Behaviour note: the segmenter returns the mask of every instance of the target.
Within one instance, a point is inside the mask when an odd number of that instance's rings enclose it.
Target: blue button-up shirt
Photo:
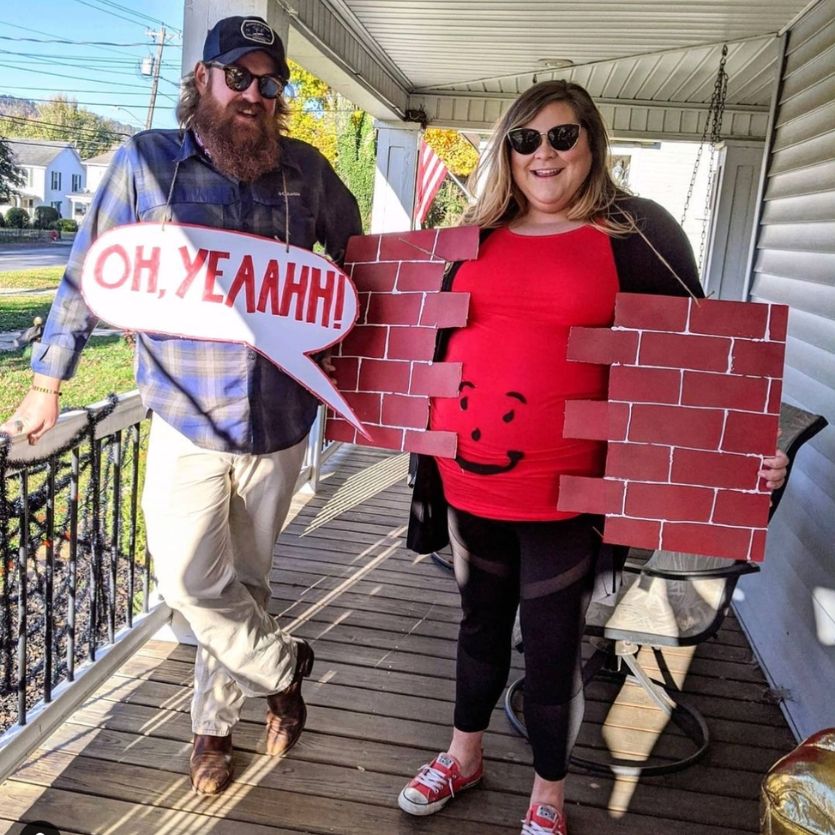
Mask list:
[[[287,231],[292,244],[311,250],[318,241],[332,259],[341,263],[349,236],[362,232],[356,201],[323,156],[306,142],[281,137],[281,166],[250,183],[239,182],[216,171],[190,132],[156,130],[137,134],[118,150],[75,240],[65,274],[57,292],[40,342],[33,346],[32,370],[62,380],[73,376],[82,349],[97,321],[79,291],[83,260],[94,239],[114,226],[140,222],[174,221],[245,232],[285,240]],[[244,345],[142,333],[137,335],[136,378],[144,404],[200,447],[228,452],[268,453],[291,446],[304,438],[314,419],[318,400],[264,357]]]

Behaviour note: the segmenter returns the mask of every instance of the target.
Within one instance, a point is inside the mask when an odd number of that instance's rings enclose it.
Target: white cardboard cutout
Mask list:
[[[170,223],[142,223],[116,227],[99,236],[88,252],[83,265],[81,291],[90,309],[101,319],[124,329],[215,341],[241,342],[257,350],[366,434],[359,420],[316,362],[306,355],[329,347],[347,336],[357,317],[357,291],[348,276],[329,260],[308,250],[258,236],[201,226]]]

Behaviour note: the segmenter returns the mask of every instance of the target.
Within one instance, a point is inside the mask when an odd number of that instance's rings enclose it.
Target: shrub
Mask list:
[[[77,232],[78,228],[78,222],[72,218],[62,218],[57,221],[57,226],[61,231],[68,232]]]
[[[8,227],[21,229],[28,227],[30,218],[27,211],[18,207],[11,207],[6,213],[5,220]]]
[[[43,229],[49,229],[51,224],[57,222],[60,218],[60,213],[54,207],[43,205],[35,208],[35,218],[32,224],[34,228]]]
[[[5,220],[1,212],[0,215],[0,228],[3,228],[5,225]]]

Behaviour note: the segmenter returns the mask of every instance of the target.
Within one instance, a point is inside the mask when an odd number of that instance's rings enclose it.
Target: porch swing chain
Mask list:
[[[725,108],[728,83],[728,77],[725,67],[729,47],[725,44],[722,49],[721,57],[712,95],[695,161],[693,170],[681,217],[680,224],[684,225],[692,198],[705,144],[710,141],[710,167],[706,192],[704,218],[701,231],[698,264],[701,273],[705,249],[714,175],[715,174],[714,157],[716,146],[721,140],[722,121]]]

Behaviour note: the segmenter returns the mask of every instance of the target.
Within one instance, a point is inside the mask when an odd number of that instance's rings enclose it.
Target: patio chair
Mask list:
[[[628,679],[640,686],[692,743],[691,752],[676,759],[660,761],[651,757],[641,762],[613,757],[595,760],[576,754],[571,759],[572,764],[593,773],[630,776],[666,774],[683,769],[700,758],[708,748],[710,736],[705,720],[680,692],[666,668],[661,648],[695,646],[714,636],[720,628],[729,609],[735,587],[740,576],[759,571],[759,566],[751,563],[658,550],[648,556],[629,559],[624,568],[624,582],[617,593],[591,605],[587,617],[586,633],[596,650],[583,666],[584,687],[598,676],[621,682]],[[783,403],[780,420],[781,432],[780,445],[789,458],[788,480],[795,455],[802,445],[828,424],[823,417]],[[526,736],[522,714],[524,676],[507,688],[505,710],[512,727]],[[639,654],[644,646],[654,654],[665,681],[654,680],[640,664]],[[776,509],[785,489],[785,485],[773,495],[771,516]],[[514,644],[521,650],[521,643],[515,637]]]

